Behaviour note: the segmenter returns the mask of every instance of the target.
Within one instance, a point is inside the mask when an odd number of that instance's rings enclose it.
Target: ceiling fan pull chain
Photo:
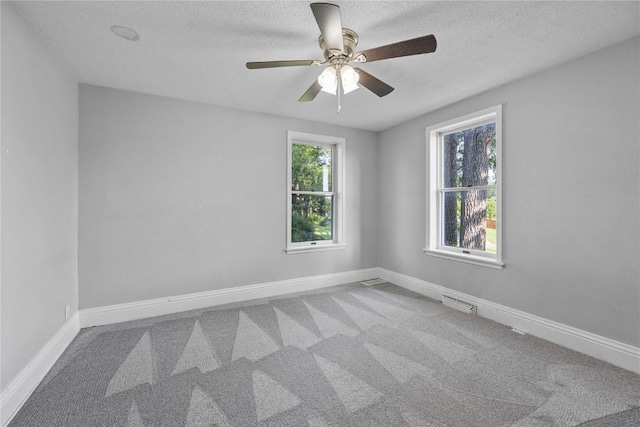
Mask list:
[[[340,68],[336,68],[337,76],[337,89],[336,87],[338,104],[337,110],[337,114],[340,114],[341,110],[341,98],[342,86],[341,73]]]

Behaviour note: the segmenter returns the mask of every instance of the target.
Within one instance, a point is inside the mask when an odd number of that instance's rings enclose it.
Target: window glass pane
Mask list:
[[[333,225],[332,220],[333,196],[292,194],[292,201],[291,236],[291,242],[301,242],[325,240],[333,240]]]
[[[493,188],[488,190],[467,190],[442,192],[442,222],[441,245],[496,253],[496,192]]]
[[[292,185],[292,190],[297,191],[332,191],[332,147],[328,146],[318,146],[303,144],[292,144],[292,163],[291,167]]]
[[[496,123],[492,122],[484,125],[443,135],[442,150],[442,187],[447,188],[492,185],[496,183]]]

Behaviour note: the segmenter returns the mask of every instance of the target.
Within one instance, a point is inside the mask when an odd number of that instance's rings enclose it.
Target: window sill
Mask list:
[[[306,253],[326,251],[343,249],[347,247],[347,244],[328,244],[326,245],[321,245],[315,246],[311,245],[307,246],[302,246],[286,248],[285,251],[288,254],[293,254]]]
[[[422,250],[427,255],[450,260],[457,261],[480,266],[489,268],[498,269],[502,270],[505,266],[504,263],[478,256],[470,255],[464,255],[442,250],[430,249],[425,249]]]

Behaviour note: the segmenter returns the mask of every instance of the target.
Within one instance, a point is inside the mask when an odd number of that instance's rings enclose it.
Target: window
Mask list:
[[[428,180],[428,200],[427,246],[425,250],[426,254],[502,269],[501,226],[501,124],[502,109],[501,105],[427,128]]]
[[[346,246],[344,240],[344,190],[345,138],[334,137],[289,131],[288,136],[287,244],[286,253],[295,253],[342,248]]]

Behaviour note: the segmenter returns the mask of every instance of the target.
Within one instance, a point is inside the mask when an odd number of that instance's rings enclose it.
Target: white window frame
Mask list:
[[[301,253],[340,249],[347,247],[345,236],[346,164],[346,138],[299,132],[288,130],[287,135],[287,213],[286,246],[285,252],[288,254]],[[292,144],[301,144],[331,146],[333,151],[332,162],[332,192],[315,191],[314,194],[333,194],[333,202],[332,207],[333,211],[332,218],[333,228],[332,232],[333,240],[325,240],[302,242],[291,242],[292,200],[292,176],[291,172],[292,166]]]
[[[502,104],[446,121],[426,128],[427,178],[427,202],[426,211],[428,216],[426,230],[426,246],[423,250],[427,255],[464,262],[476,265],[500,269],[504,268],[502,237],[503,233],[502,200]],[[443,230],[442,211],[442,198],[440,194],[442,186],[442,146],[443,136],[450,133],[471,128],[495,121],[496,125],[496,183],[495,187],[496,195],[496,243],[497,247],[495,256],[482,251],[477,251],[441,245],[441,234]]]

